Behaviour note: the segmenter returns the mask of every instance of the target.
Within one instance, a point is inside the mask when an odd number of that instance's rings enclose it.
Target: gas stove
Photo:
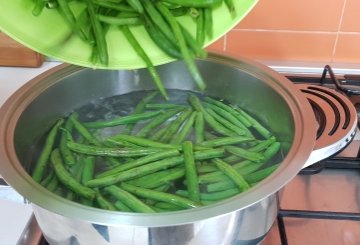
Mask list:
[[[337,143],[338,150],[333,153],[329,152],[327,158],[309,163],[280,193],[279,212],[276,222],[262,244],[266,245],[279,244],[283,245],[312,244],[326,244],[330,245],[347,244],[360,244],[360,140],[359,123],[355,123],[356,129],[342,134]],[[285,74],[290,80],[297,84],[307,97],[315,112],[318,123],[318,141],[315,147],[321,151],[321,135],[332,136],[338,134],[334,128],[342,131],[350,125],[352,120],[356,120],[347,110],[344,105],[338,105],[341,110],[334,109],[333,99],[315,97],[317,93],[326,93],[333,90],[340,97],[347,96],[346,105],[349,101],[356,110],[355,118],[360,116],[360,76],[344,75],[335,75],[330,66],[325,66],[322,74],[318,76]],[[337,114],[337,117],[328,116],[326,121],[324,114]],[[332,139],[326,139],[336,142],[336,136]],[[324,126],[327,122],[331,126]],[[313,102],[320,99],[319,103]]]
[[[318,125],[317,143],[313,154],[304,165],[304,169],[288,184],[279,193],[279,214],[277,220],[264,240],[261,244],[266,245],[280,244],[284,245],[311,244],[360,244],[360,238],[360,144],[360,133],[358,129],[357,119],[360,114],[360,75],[344,75],[334,74],[330,66],[325,66],[323,73],[299,74],[287,70],[284,74],[302,90],[315,111]],[[54,62],[48,62],[40,69],[22,69],[20,73],[18,68],[0,68],[0,79],[5,73],[5,78],[17,84],[8,85],[0,84],[0,104],[6,100],[4,93],[8,96],[24,83],[36,75],[58,64]],[[17,244],[46,244],[34,217],[31,213],[27,212],[22,223],[26,223],[18,236]],[[17,77],[22,75],[22,80]]]

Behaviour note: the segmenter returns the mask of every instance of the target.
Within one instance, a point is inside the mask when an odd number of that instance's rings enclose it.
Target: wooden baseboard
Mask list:
[[[0,31],[0,66],[28,67],[39,67],[43,64],[44,60],[44,56],[20,44]]]

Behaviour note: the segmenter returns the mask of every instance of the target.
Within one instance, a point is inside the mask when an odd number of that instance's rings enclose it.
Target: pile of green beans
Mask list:
[[[142,40],[137,40],[131,30],[132,26],[143,26],[151,39],[164,53],[173,58],[178,59],[182,59],[186,64],[188,69],[199,89],[204,90],[206,86],[198,69],[195,63],[195,58],[199,57],[202,58],[206,57],[206,52],[203,48],[206,38],[212,39],[213,29],[212,11],[217,8],[224,2],[228,9],[231,16],[235,16],[235,9],[233,0],[199,0],[195,1],[187,0],[96,0],[34,0],[33,14],[37,16],[46,8],[59,11],[63,18],[71,29],[71,35],[75,34],[85,42],[93,49],[90,59],[95,67],[98,62],[102,65],[108,65],[110,55],[106,39],[107,32],[110,27],[118,27],[133,48],[135,52],[145,63],[158,89],[165,98],[168,98],[167,93],[159,76],[149,56],[142,47]],[[192,17],[196,26],[196,35],[192,36],[185,27],[182,26],[177,17],[187,15]],[[76,11],[80,5],[82,5],[81,12]]]
[[[32,178],[49,190],[71,200],[87,205],[99,208],[127,212],[166,212],[199,207],[220,201],[246,191],[264,179],[276,169],[282,159],[281,144],[269,130],[252,116],[237,106],[213,98],[200,96],[189,92],[188,99],[182,104],[173,104],[162,99],[164,103],[152,103],[153,98],[162,97],[155,91],[142,98],[130,114],[111,119],[86,122],[80,121],[76,111],[68,117],[57,120],[46,136],[42,150],[33,166]],[[121,132],[105,137],[97,136],[110,127],[119,127]]]

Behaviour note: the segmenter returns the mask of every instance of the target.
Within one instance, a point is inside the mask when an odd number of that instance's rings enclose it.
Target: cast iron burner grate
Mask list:
[[[282,209],[279,204],[279,210],[277,218],[277,222],[280,239],[282,245],[287,245],[288,241],[286,233],[286,228],[284,218],[316,219],[329,220],[339,220],[360,221],[360,213],[346,212],[323,211],[301,210]],[[302,170],[299,174],[315,174],[320,172],[324,169],[327,169],[360,170],[360,147],[357,156],[353,157],[340,157],[334,156],[318,162]],[[321,85],[334,83],[336,89],[350,98],[354,108],[359,103],[360,87],[352,85],[344,85],[335,76],[330,66],[325,66],[321,79],[317,82]],[[340,128],[346,126],[348,119],[343,120],[343,122],[339,122],[339,119],[335,119],[331,124],[335,128]],[[323,116],[318,107],[313,105],[311,101],[310,102],[314,109],[315,113],[320,113],[317,116],[317,120],[324,120]],[[315,85],[299,85],[308,88],[314,87],[316,92],[319,87],[325,90],[328,88]],[[318,134],[318,139],[326,132],[325,128],[319,127]],[[302,91],[308,94],[313,95],[313,89],[311,89],[312,92]],[[327,78],[327,73],[329,73],[330,79]],[[328,133],[333,133],[332,128]],[[345,143],[350,143],[351,139]],[[359,82],[360,78],[358,78],[357,82]],[[354,114],[358,117],[359,114]],[[330,104],[331,109],[337,111],[331,107]],[[290,78],[290,80],[296,81]],[[315,81],[311,81],[312,84]]]

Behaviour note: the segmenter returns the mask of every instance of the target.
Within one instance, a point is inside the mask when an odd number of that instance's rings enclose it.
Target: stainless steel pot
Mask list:
[[[174,244],[257,244],[264,238],[273,223],[277,213],[277,192],[296,175],[303,166],[312,151],[315,140],[315,119],[309,104],[292,83],[274,71],[258,63],[242,58],[233,58],[217,54],[210,54],[207,59],[196,61],[207,84],[206,94],[226,99],[243,107],[258,115],[258,119],[267,125],[283,144],[284,158],[279,168],[270,176],[248,191],[239,195],[219,203],[200,208],[170,213],[148,214],[125,213],[101,210],[74,203],[52,193],[33,181],[27,172],[34,150],[34,145],[57,118],[99,97],[107,97],[139,90],[154,89],[147,70],[106,71],[83,68],[70,65],[61,65],[50,70],[30,81],[13,95],[0,110],[0,153],[1,161],[0,170],[5,180],[21,194],[32,202],[36,218],[49,244],[115,244],[147,244],[151,245]],[[190,90],[197,90],[184,64],[180,61],[157,67],[167,88]]]

